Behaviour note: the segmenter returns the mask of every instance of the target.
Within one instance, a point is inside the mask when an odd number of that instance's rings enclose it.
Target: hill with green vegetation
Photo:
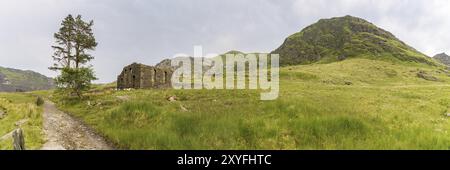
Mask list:
[[[305,28],[300,32],[294,34],[288,37],[281,46],[271,53],[280,54],[280,61],[281,65],[290,65],[314,63],[317,62],[326,63],[343,60],[349,58],[364,58],[419,63],[423,63],[431,65],[436,65],[435,61],[399,40],[392,34],[363,19],[349,16],[326,19],[321,19],[316,23]]]
[[[46,90],[54,88],[53,79],[32,71],[25,71],[16,69],[0,67],[0,91],[7,92],[23,91]]]

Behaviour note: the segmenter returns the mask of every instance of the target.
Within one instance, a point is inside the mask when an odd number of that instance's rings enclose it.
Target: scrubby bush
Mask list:
[[[39,96],[38,98],[37,96],[36,103],[37,106],[41,106],[45,103],[44,102],[43,98]]]

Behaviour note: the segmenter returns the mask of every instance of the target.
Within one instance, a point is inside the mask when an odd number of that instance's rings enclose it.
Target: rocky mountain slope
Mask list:
[[[449,68],[450,66],[450,56],[445,53],[440,53],[442,54],[438,54],[433,57],[434,59],[448,66]]]
[[[404,43],[389,32],[380,28],[373,24],[363,19],[349,16],[326,19],[321,19],[316,23],[305,28],[300,32],[294,34],[288,37],[281,46],[272,52],[280,55],[280,61],[281,65],[288,65],[305,64],[317,62],[326,63],[343,60],[349,58],[364,58],[411,62],[418,63],[424,63],[430,65],[438,64],[430,58]]]

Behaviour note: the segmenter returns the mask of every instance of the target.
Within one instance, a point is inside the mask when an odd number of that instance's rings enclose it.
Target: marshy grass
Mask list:
[[[54,95],[52,99],[57,102],[60,108],[84,120],[122,149],[450,149],[450,119],[444,115],[450,109],[450,77],[442,72],[437,72],[435,68],[396,64],[380,61],[361,59],[351,59],[340,62],[323,64],[302,65],[282,68],[280,75],[280,97],[275,101],[260,101],[259,91],[251,90],[187,90],[159,89],[120,91],[115,91],[108,87],[103,90],[97,86],[96,91],[83,100],[63,100],[61,96]],[[419,70],[425,70],[441,81],[429,81],[418,78],[415,73]],[[168,96],[177,96],[177,101],[167,101]]]

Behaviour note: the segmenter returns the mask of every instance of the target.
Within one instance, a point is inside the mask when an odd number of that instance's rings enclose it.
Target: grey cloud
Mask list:
[[[193,54],[193,45],[202,45],[205,53],[222,53],[229,50],[239,50],[247,52],[268,52],[278,47],[286,37],[321,18],[345,15],[349,14],[365,18],[390,31],[419,50],[429,55],[444,51],[450,51],[449,39],[450,19],[446,12],[450,10],[450,2],[444,0],[440,1],[418,0],[414,1],[400,0],[396,1],[388,0],[343,0],[339,1],[331,0],[291,0],[281,1],[259,0],[229,0],[225,1],[213,0],[100,0],[94,1],[82,0],[0,0],[0,65],[3,66],[34,70],[53,77],[55,73],[46,69],[52,62],[50,57],[52,53],[50,46],[53,41],[52,34],[56,32],[62,19],[68,14],[81,14],[86,19],[92,19],[96,22],[94,29],[99,45],[95,53],[96,59],[92,63],[100,79],[98,82],[113,82],[123,66],[135,61],[150,64],[154,64],[163,59],[178,53]]]

